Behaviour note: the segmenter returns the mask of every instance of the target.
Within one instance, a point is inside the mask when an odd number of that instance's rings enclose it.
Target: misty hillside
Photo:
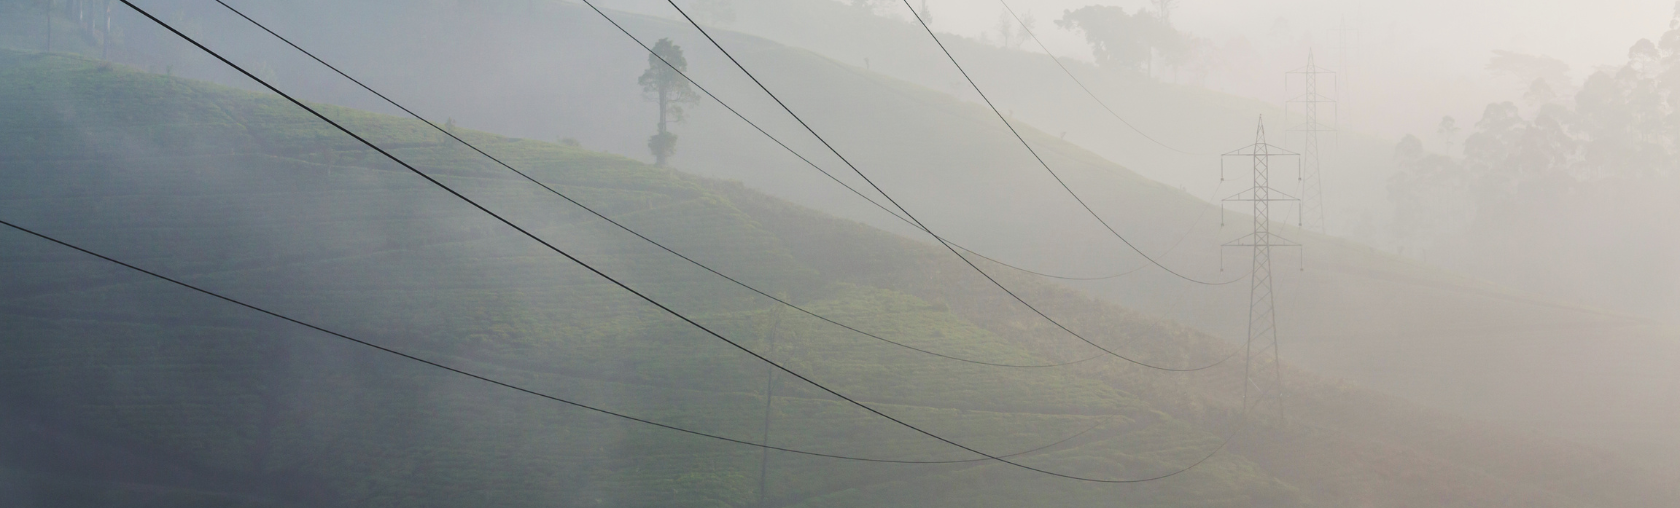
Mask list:
[[[1680,333],[1643,319],[1590,308],[1557,296],[1542,298],[1439,270],[1361,245],[1285,229],[1280,232],[1307,246],[1278,253],[1279,320],[1285,358],[1311,371],[1461,414],[1635,455],[1668,470],[1680,472],[1680,439],[1670,430],[1680,423]],[[1072,286],[1115,303],[1187,324],[1230,341],[1244,336],[1248,294],[1245,283],[1211,287],[1185,283],[1148,266],[1081,210],[988,111],[970,101],[765,39],[722,30],[718,39],[862,170],[941,234],[991,257],[1035,270],[1069,276],[1130,275]],[[546,140],[572,137],[586,147],[642,157],[658,111],[634,82],[648,65],[644,50],[581,5],[532,2],[440,3],[412,9],[389,9],[389,4],[298,1],[291,10],[253,5],[250,12],[346,69],[428,117],[504,135]],[[1097,154],[1029,127],[1023,133],[1069,183],[1127,238],[1177,271],[1205,281],[1227,281],[1245,274],[1246,251],[1218,247],[1246,233],[1240,208],[1224,215],[1204,200],[1233,193],[1246,183],[1241,160],[1227,162],[1227,182],[1217,182],[1217,162],[1195,169],[1214,182],[1215,190],[1192,195],[1148,179]],[[686,172],[741,181],[751,189],[903,235],[914,232],[808,167],[711,102],[689,104],[687,122],[672,127],[679,138],[672,164]],[[691,75],[759,124],[846,182],[865,186],[770,102],[690,27],[665,19],[607,11],[646,43],[667,36],[684,48]],[[386,112],[382,104],[224,12],[160,2],[205,40],[305,98]],[[111,57],[160,73],[197,76],[250,87],[220,64],[119,10],[125,40]],[[1254,101],[1166,86],[1202,105],[1196,115],[1245,119],[1240,126],[1209,128],[1210,137],[1238,136],[1213,146],[1251,142]],[[914,32],[899,22],[892,40],[908,42]],[[836,18],[835,23],[898,23],[871,18]],[[967,269],[948,255],[938,265],[947,270]],[[1151,85],[1137,88],[1141,97],[1156,97]],[[1007,268],[983,264],[994,273],[1011,274]],[[913,54],[928,63],[925,44]],[[18,30],[14,45],[30,41]]]
[[[910,193],[937,184],[921,214],[950,213],[946,231],[973,229],[1003,254],[1023,246],[1072,245],[1058,257],[1036,250],[1020,253],[1021,261],[1062,272],[1114,273],[1108,260],[1133,254],[1112,241],[1082,244],[1079,236],[1042,234],[1044,222],[1094,229],[988,112],[920,26],[908,20],[899,2],[818,0],[682,0],[684,5],[790,104],[874,175],[939,171],[939,179],[900,184],[895,193]],[[430,116],[508,135],[547,140],[574,138],[593,148],[648,160],[646,143],[657,109],[634,82],[646,66],[646,53],[594,12],[577,3],[533,0],[346,3],[292,0],[240,7]],[[1324,180],[1328,230],[1337,236],[1563,301],[1616,309],[1673,324],[1680,296],[1680,273],[1662,264],[1676,252],[1672,229],[1659,219],[1675,211],[1675,177],[1618,189],[1582,184],[1560,195],[1544,189],[1520,210],[1484,213],[1468,239],[1448,237],[1427,219],[1420,225],[1397,147],[1402,136],[1374,137],[1348,123],[1326,143]],[[1015,121],[1204,200],[1218,200],[1241,184],[1220,182],[1218,154],[1251,142],[1255,117],[1264,113],[1273,143],[1300,150],[1299,111],[1284,115],[1284,71],[1303,65],[1312,37],[1300,41],[1299,54],[1265,54],[1263,59],[1217,62],[1277,90],[1246,98],[1164,81],[1063,55],[1062,63],[1133,125],[1185,154],[1155,144],[1108,115],[1028,40],[1005,44],[940,31],[940,38],[1003,111]],[[688,122],[678,124],[675,164],[690,172],[740,180],[757,189],[884,228],[891,220],[820,176],[705,99],[689,106]],[[387,107],[216,6],[189,0],[155,0],[150,7],[261,73],[317,100],[382,112]],[[820,164],[846,172],[660,0],[611,0],[599,5],[646,44],[668,37],[685,49],[692,76]],[[245,88],[249,83],[125,9],[111,10],[112,44],[103,45],[80,2],[65,0],[56,49],[98,55],[156,72],[204,78]],[[1662,32],[1626,32],[1627,66],[1576,69],[1618,83],[1611,111],[1561,115],[1587,117],[1565,130],[1661,137],[1670,120],[1641,118],[1673,108],[1646,102],[1667,83],[1625,83],[1626,73],[1662,74],[1655,66],[1637,64]],[[1454,95],[1458,134],[1391,125],[1366,127],[1417,134],[1433,150],[1460,150],[1468,137],[1512,137],[1496,118],[1474,116],[1490,103],[1462,103],[1488,94],[1490,83],[1424,85],[1410,82],[1353,84],[1358,97],[1418,97],[1410,115],[1446,114],[1436,99]],[[1657,149],[1602,139],[1540,150],[1598,161],[1579,171],[1589,180],[1632,171],[1673,140],[1659,140]],[[1495,51],[1478,78],[1519,85],[1501,100],[1515,101],[1543,132],[1529,88],[1547,57]],[[0,1],[0,45],[39,51],[43,42],[39,11],[22,0]],[[1152,252],[1209,251],[1226,236],[1173,248],[1182,229],[1160,233],[1135,226],[1124,230]],[[1585,84],[1552,77],[1556,103],[1606,101],[1603,89],[1577,99]],[[1074,34],[1056,23],[1060,11],[1039,8],[1036,32],[1049,36]],[[1020,180],[965,180],[975,166],[997,166]],[[1148,219],[1191,223],[1196,214],[1147,209]],[[1466,192],[1447,179],[1424,204]],[[954,101],[964,114],[929,105],[922,91]],[[1253,53],[1254,47],[1222,47],[1215,60]],[[1211,270],[1212,258],[1178,263],[1179,270]],[[1393,73],[1401,61],[1370,61],[1356,75],[1381,67]],[[951,20],[953,4],[936,1],[935,19]],[[979,2],[960,9],[998,13],[998,5]],[[1318,63],[1342,60],[1321,43]],[[1095,193],[1108,183],[1097,180],[1079,188]],[[1032,203],[1024,207],[995,207],[998,201]],[[1385,48],[1391,60],[1406,49]],[[967,197],[950,209],[949,196]]]
[[[932,22],[943,43],[996,104],[1018,121],[1076,144],[1151,179],[1193,190],[1199,197],[1207,198],[1219,176],[1216,156],[1251,142],[1256,115],[1264,114],[1277,144],[1299,150],[1301,136],[1284,132],[1301,120],[1298,104],[1285,119],[1284,96],[1243,97],[1112,68],[1065,56],[1059,60],[1087,87],[1124,118],[1124,124],[1102,108],[1024,33],[1006,45],[992,32],[988,41],[941,31],[947,14],[935,9]],[[899,1],[875,2],[873,9],[859,9],[854,3],[825,0],[734,0],[727,2],[733,17],[718,28],[750,34],[811,51],[858,70],[907,81],[979,105],[979,96]],[[1326,174],[1327,217],[1331,231],[1365,240],[1382,240],[1384,232],[1370,228],[1387,217],[1389,205],[1382,192],[1382,183],[1393,171],[1393,142],[1344,126],[1326,153],[1332,170]],[[1036,19],[1033,32],[1042,36],[1068,31],[1055,23],[1064,12],[1031,8],[1030,2],[1012,2],[1018,14]],[[633,0],[619,5],[652,16],[680,20],[674,10],[661,0]],[[1289,57],[1290,66],[1277,72],[1277,81],[1283,81],[1282,71],[1306,65],[1306,51]],[[978,2],[961,7],[1002,12],[996,2]],[[706,2],[696,2],[687,11],[704,19]],[[856,86],[861,93],[880,93],[880,87]],[[1301,84],[1298,79],[1290,85],[1297,95]]]
[[[594,399],[761,438],[763,369],[728,352],[673,348],[666,339],[692,335],[627,298],[504,233],[331,132],[240,94],[171,75],[251,89],[252,84],[119,7],[106,34],[91,26],[87,1],[55,2],[52,49],[117,61],[55,64],[9,54],[8,118],[6,173],[31,175],[11,184],[5,212],[135,254],[137,260],[226,283],[307,315],[523,379],[589,380]],[[1680,475],[1680,351],[1673,328],[1581,303],[1636,299],[1640,309],[1660,309],[1665,263],[1659,200],[1673,177],[1625,193],[1583,192],[1569,206],[1636,223],[1596,222],[1532,202],[1470,232],[1547,232],[1547,220],[1570,227],[1543,247],[1459,245],[1508,284],[1551,291],[1540,297],[1348,242],[1279,228],[1307,248],[1278,254],[1282,357],[1295,366],[1281,422],[1269,404],[1226,461],[1149,487],[1056,491],[1073,499],[1126,493],[1139,504],[1373,504],[1665,506]],[[547,474],[559,484],[497,487],[486,499],[595,499],[598,503],[651,504],[656,497],[757,503],[757,451],[685,455],[667,470],[637,462],[671,441],[629,439],[617,424],[557,423],[507,413],[502,430],[437,416],[502,411],[505,405],[449,406],[464,386],[431,378],[381,387],[365,399],[302,398],[304,393],[346,394],[405,375],[341,361],[349,350],[202,352],[120,337],[222,337],[269,324],[156,297],[153,286],[86,264],[66,280],[49,248],[6,259],[30,268],[5,271],[19,333],[65,338],[62,349],[31,351],[3,371],[28,375],[9,404],[7,484],[33,492],[231,496],[307,504],[381,498],[415,481],[446,505],[482,482]],[[1022,310],[958,262],[705,100],[688,106],[670,171],[642,166],[658,109],[635,83],[648,64],[642,49],[576,3],[515,2],[289,2],[249,7],[252,14],[429,117],[542,168],[634,226],[749,282],[820,309],[989,360],[1031,363],[1082,358],[1089,349]],[[988,262],[981,265],[1080,331],[1165,362],[1216,358],[1245,334],[1246,282],[1205,288],[1156,271],[1091,220],[968,92],[918,27],[825,1],[735,2],[749,8],[718,39],[863,170],[939,232],[984,254],[1039,271],[1078,276],[1129,274],[1097,282],[1052,284]],[[1109,424],[1032,459],[1114,473],[1179,463],[1228,430],[1237,413],[1237,374],[1166,376],[1093,361],[1062,373],[974,370],[814,325],[779,335],[764,304],[500,174],[413,123],[334,109],[511,213],[633,283],[669,290],[665,299],[710,324],[770,343],[846,391],[910,412],[973,442],[1011,452],[1048,444],[1086,428],[1088,416]],[[1220,181],[1215,160],[1164,154],[1099,113],[1041,56],[947,36],[952,48],[1057,171],[1129,239],[1176,270],[1202,280],[1241,279],[1248,252],[1217,247],[1247,231],[1248,217],[1206,204],[1245,185],[1241,160]],[[1273,143],[1284,137],[1274,107],[1261,102],[1069,64],[1138,123],[1186,148],[1229,148],[1253,140],[1253,116],[1266,112]],[[267,78],[313,101],[391,114],[391,110],[212,5],[162,0],[145,5]],[[959,502],[969,494],[1007,505],[1009,498],[951,487],[973,478],[938,466],[879,469],[789,465],[785,504]],[[607,11],[647,43],[667,36],[686,50],[691,74],[761,125],[854,186],[862,183],[799,129],[692,30],[649,2],[623,2],[654,17]],[[1594,86],[1596,107],[1524,107],[1510,130],[1475,128],[1474,134],[1502,136],[1517,170],[1547,153],[1524,143],[1553,126],[1632,128],[1612,121],[1665,87],[1666,37]],[[833,405],[776,416],[822,420],[794,439],[813,448],[936,454],[942,450]],[[0,46],[42,50],[41,12],[25,1],[1,1]],[[1358,205],[1379,206],[1392,144],[1346,135],[1343,148],[1367,159]],[[485,446],[529,459],[549,449],[584,458],[572,469],[485,467]],[[987,486],[1034,497],[1043,480],[994,465],[972,468]],[[341,409],[395,405],[412,411],[380,421],[325,420]],[[553,428],[617,446],[576,450],[530,437]],[[159,402],[147,398],[166,383],[206,389]],[[1408,170],[1458,167],[1416,150]],[[317,447],[310,460],[276,456],[288,442]],[[1363,217],[1343,216],[1356,239],[1381,228]],[[778,399],[824,400],[778,380]],[[388,489],[333,483],[349,477],[387,479]],[[1567,290],[1611,271],[1620,277],[1583,292]],[[442,452],[421,444],[460,436],[476,431]],[[573,348],[530,349],[557,335]],[[1606,255],[1579,238],[1613,240]],[[236,438],[202,431],[223,420]],[[1589,147],[1623,150],[1612,135]],[[416,428],[370,439],[370,429]]]
[[[754,442],[768,436],[778,447],[912,461],[966,458],[788,379],[637,301],[509,231],[276,98],[76,57],[0,52],[0,130],[6,182],[0,217],[171,276],[412,354],[608,409]],[[744,506],[758,503],[760,451],[571,409],[395,359],[188,292],[15,232],[1,235],[4,333],[0,490],[13,506],[685,505]],[[889,346],[774,308],[595,220],[486,163],[414,121],[325,106],[327,114],[558,245],[742,343],[857,398],[962,442],[1003,454],[1074,439],[1020,458],[1036,467],[1111,478],[1163,474],[1206,455],[1239,420],[1247,424],[1224,451],[1195,469],[1162,482],[1110,487],[1047,478],[996,464],[864,465],[772,452],[765,502],[784,506],[1123,504],[1130,506],[1657,506],[1674,502],[1667,479],[1627,457],[1449,415],[1292,369],[1285,418],[1269,403],[1240,420],[1240,363],[1194,374],[1163,374],[1104,359],[1058,369],[1002,369],[956,363]],[[724,182],[687,175],[596,152],[458,128],[459,135],[671,247],[824,314],[921,347],[988,361],[1032,363],[1083,358],[1090,349],[1022,315],[931,247]],[[1004,280],[1102,343],[1155,363],[1196,364],[1220,358],[1233,344],[1057,286],[1005,274]],[[765,416],[766,382],[775,395]]]

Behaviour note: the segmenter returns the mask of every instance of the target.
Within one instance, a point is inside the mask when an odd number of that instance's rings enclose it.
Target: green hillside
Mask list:
[[[536,246],[273,97],[62,55],[0,52],[0,217],[106,254],[381,344],[600,407],[745,440],[764,439],[766,382],[773,386],[769,440],[780,447],[881,458],[946,461],[968,457],[783,378]],[[373,353],[129,273],[23,235],[1,234],[0,372],[0,498],[12,506],[755,506],[761,452],[574,410]],[[1100,477],[1153,477],[1208,454],[1237,420],[1242,366],[1236,362],[1199,374],[1163,374],[1104,359],[1061,369],[999,369],[956,363],[881,344],[784,311],[641,244],[496,169],[413,121],[323,105],[329,115],[593,264],[800,372],[918,425],[993,453],[1014,453],[1079,436],[1021,460],[1036,467]],[[764,498],[776,506],[993,506],[1103,504],[1130,506],[1488,506],[1628,506],[1672,502],[1661,478],[1620,458],[1536,436],[1512,435],[1291,370],[1288,418],[1267,405],[1224,452],[1190,472],[1153,484],[1108,486],[1048,478],[998,464],[880,465],[771,453]],[[820,313],[923,348],[989,361],[1031,363],[1082,358],[1093,351],[1014,308],[931,247],[772,198],[733,183],[696,177],[578,148],[460,130],[460,135],[669,246]],[[1218,359],[1231,344],[1060,287],[1005,275],[1004,280],[1096,340],[1152,363],[1191,365]]]

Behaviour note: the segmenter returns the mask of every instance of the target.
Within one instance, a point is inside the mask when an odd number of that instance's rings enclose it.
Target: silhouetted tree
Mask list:
[[[1018,19],[1010,15],[1009,11],[1001,11],[995,30],[999,33],[1001,45],[1005,48],[1017,48],[1031,36],[1030,31],[1037,22],[1029,10]]]
[[[1557,95],[1552,86],[1543,78],[1537,78],[1532,83],[1529,90],[1524,96],[1525,103],[1532,107],[1539,107],[1550,103],[1556,99]]]
[[[698,96],[680,72],[686,70],[686,61],[679,46],[667,39],[659,39],[649,57],[649,67],[638,80],[649,100],[655,100],[659,106],[658,132],[649,139],[648,146],[659,166],[664,166],[668,158],[675,153],[677,136],[668,129],[669,122],[682,122],[684,113],[681,104],[696,101]]]
[[[1444,116],[1437,127],[1437,135],[1440,139],[1443,145],[1443,152],[1450,154],[1452,151],[1452,147],[1457,141],[1457,136],[1460,130],[1456,124],[1456,120],[1451,116]]]
[[[1058,27],[1083,33],[1099,65],[1149,73],[1153,56],[1157,53],[1173,58],[1185,56],[1190,46],[1187,38],[1166,24],[1158,14],[1141,9],[1129,15],[1122,7],[1093,5],[1065,12],[1062,18],[1055,22]]]
[[[1428,153],[1410,136],[1396,150],[1398,171],[1388,184],[1395,207],[1395,232],[1400,242],[1419,247],[1434,246],[1443,258],[1504,281],[1555,291],[1598,291],[1602,298],[1634,305],[1662,305],[1672,288],[1652,283],[1650,294],[1635,294],[1593,281],[1658,279],[1680,249],[1680,243],[1665,239],[1680,203],[1672,197],[1680,181],[1680,63],[1680,11],[1660,41],[1639,40],[1630,47],[1625,65],[1597,69],[1572,91],[1567,65],[1553,58],[1496,51],[1487,68],[1529,83],[1522,100],[1489,104],[1479,120],[1457,144],[1460,157]],[[1582,262],[1599,264],[1603,273],[1587,281],[1536,281],[1532,274]],[[1450,154],[1459,125],[1446,117],[1436,129]]]

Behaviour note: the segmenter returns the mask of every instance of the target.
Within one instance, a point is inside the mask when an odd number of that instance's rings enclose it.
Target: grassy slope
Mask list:
[[[321,134],[320,126],[275,100],[63,58],[6,54],[9,186],[5,216],[169,273],[455,363],[635,413],[742,437],[756,437],[764,371],[514,238],[357,149]],[[90,441],[137,447],[143,459],[191,470],[187,478],[152,479],[178,491],[172,502],[189,503],[208,478],[234,477],[232,492],[293,501],[372,499],[395,504],[461,504],[486,499],[587,504],[579,490],[631,505],[710,496],[738,505],[758,453],[567,412],[329,344],[197,298],[128,277],[14,235],[6,243],[13,282],[7,305],[7,398],[46,424]],[[987,448],[1008,449],[1073,433],[1098,416],[1104,426],[1071,449],[1036,459],[1047,465],[1085,463],[1093,473],[1178,463],[1214,441],[1210,434],[1147,409],[1134,395],[1062,373],[976,371],[869,344],[806,321],[786,317],[775,354],[797,368],[909,418]],[[474,134],[475,139],[661,239],[821,310],[923,346],[997,361],[1038,362],[1044,358],[910,295],[820,279],[726,201],[664,170],[562,147]],[[494,173],[450,159],[460,155],[408,123],[334,108],[337,115],[542,232],[736,336],[762,346],[762,307],[566,212]],[[792,446],[898,457],[950,454],[789,382],[782,390],[779,442]],[[778,456],[788,502],[882,481],[885,470]],[[918,477],[923,484],[962,481],[951,468],[899,468],[889,478]],[[1268,484],[1250,468],[1204,472],[1234,486]],[[990,465],[967,474],[1037,482]],[[1068,496],[1101,496],[1101,489],[1073,490]],[[25,493],[49,484],[25,479]],[[13,467],[33,464],[23,452]]]
[[[1680,344],[1674,332],[1646,321],[1516,292],[1372,251],[1360,245],[1285,229],[1284,233],[1306,245],[1302,271],[1278,274],[1286,355],[1313,371],[1371,386],[1464,414],[1558,435],[1647,459],[1680,475],[1680,442],[1668,428],[1680,423],[1680,377],[1669,367],[1680,361]],[[864,19],[821,0],[775,8],[759,5],[746,15],[815,19],[812,9],[835,7],[829,24],[785,23],[767,34],[783,43],[822,48],[825,55],[852,55],[841,62],[748,36],[725,41],[774,87],[893,191],[953,237],[1003,259],[1058,273],[1102,274],[1146,265],[1077,209],[984,108],[930,90],[950,90],[937,76],[956,79],[916,27],[877,18]],[[1075,145],[1029,128],[1025,135],[1062,175],[1120,231],[1177,270],[1210,280],[1241,274],[1246,253],[1217,247],[1244,232],[1245,218],[1231,217],[1223,229],[1202,202],[1132,173],[1138,163],[1151,178],[1184,181],[1161,172],[1189,173],[1211,183],[1216,163],[1204,156],[1167,160],[1143,155],[1161,152],[1123,131]],[[1252,115],[1268,107],[1194,89],[1087,75],[1121,108],[1196,150],[1213,153],[1246,142]],[[1065,124],[1076,133],[1111,119],[1073,113],[1094,110],[1041,57],[956,41],[953,48],[1000,103],[1046,131]],[[1149,269],[1126,278],[1079,286],[1117,303],[1163,315],[1230,338],[1245,334],[1246,287],[1197,288]],[[826,211],[886,224],[879,212],[854,210],[855,198],[822,199],[832,184],[789,185],[773,160],[717,172]],[[1362,206],[1383,197],[1352,192],[1382,189],[1388,146],[1350,135],[1339,148],[1354,159],[1338,161],[1347,171],[1331,194],[1357,196]],[[907,82],[858,69],[861,56],[871,56],[882,73],[906,77]],[[1198,197],[1230,194],[1245,180],[1239,167],[1228,187]],[[746,138],[736,144],[706,143],[704,147],[752,147]],[[1281,257],[1278,267],[1294,269],[1297,261]],[[1225,126],[1239,118],[1238,138]],[[845,37],[860,31],[880,35],[868,38]],[[776,25],[742,20],[760,30]],[[1083,149],[1089,146],[1124,168]],[[731,162],[745,157],[708,154]],[[682,163],[705,168],[707,160]]]
[[[144,265],[382,342],[606,407],[748,439],[760,437],[764,369],[554,259],[271,98],[64,57],[5,53],[0,58],[7,183],[0,215]],[[756,498],[757,453],[557,408],[356,350],[110,268],[10,233],[5,239],[5,379],[6,493],[43,504],[525,504],[746,505]],[[684,268],[473,160],[411,122],[329,107],[328,112],[603,267],[758,348],[775,333],[774,358],[896,414],[990,450],[1018,450],[1100,425],[1068,445],[1027,459],[1036,465],[1095,475],[1134,475],[1169,470],[1212,447],[1235,413],[1235,364],[1201,377],[1162,375],[1103,361],[1060,371],[1001,371],[927,359],[793,317],[775,318],[761,303]],[[831,506],[902,504],[996,506],[1124,501],[1133,506],[1406,505],[1427,498],[1464,507],[1504,498],[1542,505],[1625,505],[1630,496],[1660,495],[1645,474],[1589,450],[1499,433],[1297,373],[1291,424],[1261,416],[1232,450],[1191,473],[1156,485],[1105,487],[1049,480],[998,466],[868,466],[778,455],[773,459],[771,502]],[[1008,307],[926,246],[782,202],[735,185],[690,177],[612,156],[468,131],[468,137],[671,245],[827,313],[920,346],[998,361],[1034,362],[1089,353]],[[785,446],[887,457],[957,456],[784,379],[777,382],[774,441]],[[1219,357],[1224,346],[1211,338],[1052,286],[1005,276],[1050,310],[1113,346],[1162,363],[1196,363]],[[1555,480],[1591,465],[1573,484]]]

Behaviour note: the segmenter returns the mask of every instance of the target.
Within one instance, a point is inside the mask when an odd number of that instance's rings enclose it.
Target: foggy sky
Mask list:
[[[1256,49],[1251,56],[1265,60],[1201,83],[1212,88],[1271,101],[1280,101],[1287,96],[1281,72],[1302,65],[1308,47],[1316,51],[1320,65],[1336,68],[1358,65],[1345,70],[1346,125],[1382,135],[1430,134],[1443,114],[1473,122],[1486,104],[1519,96],[1528,84],[1491,73],[1484,68],[1495,49],[1547,56],[1569,63],[1575,83],[1598,67],[1624,63],[1629,46],[1640,38],[1656,38],[1666,29],[1675,4],[1666,0],[1592,2],[1497,0],[1454,1],[1426,0],[1407,2],[1364,0],[1181,0],[1172,16],[1174,25],[1221,47],[1241,38]],[[1020,13],[1030,12],[1037,20],[1035,31],[1059,57],[1090,60],[1090,49],[1079,35],[1053,26],[1064,10],[1090,5],[1116,5],[1131,11],[1151,5],[1148,0],[1010,0],[1009,5]],[[997,26],[1002,7],[994,0],[927,0],[937,30],[977,37]],[[893,9],[885,9],[901,17],[903,8]],[[1344,23],[1348,29],[1345,39],[1339,32]],[[1037,51],[1030,42],[1023,49]]]

